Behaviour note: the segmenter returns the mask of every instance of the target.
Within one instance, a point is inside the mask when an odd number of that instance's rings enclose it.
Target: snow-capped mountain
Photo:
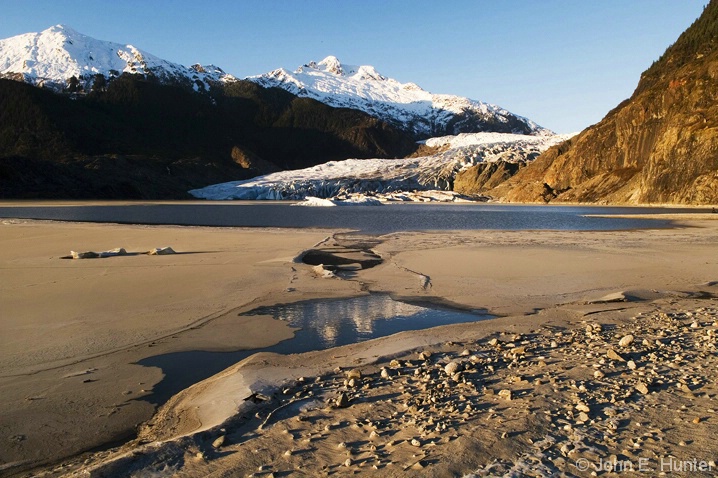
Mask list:
[[[331,198],[347,198],[357,194],[371,193],[387,200],[426,200],[427,196],[406,194],[413,191],[451,190],[454,178],[457,173],[478,163],[502,161],[511,162],[530,161],[547,149],[570,138],[574,134],[562,135],[525,135],[494,133],[474,133],[432,139],[426,142],[428,146],[449,148],[441,152],[423,157],[400,159],[351,159],[329,162],[305,169],[278,172],[243,181],[237,181],[213,185],[189,192],[197,198],[215,200],[263,200],[300,200],[308,197]],[[450,200],[453,196],[444,196]]]
[[[265,87],[280,87],[298,96],[312,98],[334,107],[342,107],[360,110],[414,134],[417,139],[450,134],[481,132],[495,132],[539,135],[552,133],[532,121],[494,105],[457,96],[429,93],[413,83],[402,83],[382,75],[372,66],[355,66],[342,64],[337,58],[330,56],[319,62],[311,62],[292,72],[280,68],[264,75],[245,78]],[[138,74],[154,78],[163,83],[181,84],[199,91],[205,91],[215,84],[237,81],[235,77],[212,65],[194,65],[190,67],[164,60],[131,45],[98,40],[80,33],[65,25],[56,25],[38,33],[28,33],[0,40],[0,78],[8,78],[60,91],[89,90],[99,75],[111,79],[125,73]]]
[[[79,85],[86,88],[92,85],[98,74],[110,79],[124,73],[140,74],[157,78],[160,82],[185,84],[197,90],[207,89],[211,84],[236,80],[232,75],[228,75],[221,69],[213,65],[203,66],[198,64],[188,67],[164,60],[130,45],[101,41],[80,33],[65,25],[57,25],[38,33],[28,33],[5,39],[0,41],[0,76],[58,90],[66,89],[73,77],[79,80]]]
[[[525,118],[514,114],[498,106],[458,96],[430,93],[413,83],[402,83],[382,75],[372,66],[355,66],[342,64],[335,56],[330,56],[319,62],[311,62],[292,72],[281,68],[265,74],[246,78],[266,87],[279,87],[299,96],[312,98],[331,106],[358,109],[395,125],[412,131],[420,138],[462,133],[489,132],[524,134],[552,134],[552,132]]]

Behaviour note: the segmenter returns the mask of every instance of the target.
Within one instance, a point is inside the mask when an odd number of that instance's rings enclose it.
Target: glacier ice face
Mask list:
[[[436,191],[451,191],[456,173],[477,163],[496,161],[530,161],[548,148],[569,138],[574,135],[533,136],[495,133],[476,133],[435,138],[426,141],[427,146],[438,148],[439,152],[428,156],[402,159],[351,159],[329,162],[301,170],[283,171],[253,178],[248,180],[217,184],[190,191],[194,197],[213,200],[303,200],[308,197],[345,200],[358,195],[370,194],[387,199],[424,201],[432,200],[432,196],[415,192]],[[457,200],[458,196],[448,194],[437,194],[433,200]]]
[[[550,131],[528,119],[514,114],[498,106],[453,95],[433,94],[424,90],[414,83],[403,84],[394,79],[385,77],[368,65],[359,66],[343,64],[334,56],[330,56],[319,62],[310,62],[291,72],[281,68],[265,74],[246,78],[266,87],[280,87],[296,95],[315,99],[331,106],[358,109],[402,128],[411,130],[419,137],[429,137],[441,134],[452,134],[491,131],[509,133],[551,135]]]

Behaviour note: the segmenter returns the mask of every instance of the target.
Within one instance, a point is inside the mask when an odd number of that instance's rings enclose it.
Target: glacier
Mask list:
[[[482,162],[505,161],[509,162],[530,161],[547,149],[568,139],[575,134],[551,135],[525,135],[498,133],[473,133],[433,138],[426,141],[425,145],[434,150],[433,154],[418,157],[401,159],[351,159],[329,162],[305,169],[284,171],[263,175],[247,180],[222,183],[188,191],[195,198],[213,200],[304,200],[309,197],[333,200],[337,202],[355,200],[359,196],[372,196],[379,201],[459,201],[469,199],[451,191],[454,177],[462,170]]]

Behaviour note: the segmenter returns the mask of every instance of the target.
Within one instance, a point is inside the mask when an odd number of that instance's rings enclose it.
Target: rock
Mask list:
[[[414,438],[415,439],[412,439],[410,443],[414,446],[417,447],[421,447],[421,443],[418,439]]]
[[[392,368],[399,368],[401,367],[401,363],[398,360],[394,359],[390,361],[389,366]]]
[[[496,346],[498,343],[498,339],[494,338],[493,338],[487,343],[492,346]]]
[[[583,402],[579,402],[575,407],[578,411],[583,412],[589,413],[590,412],[590,408],[584,403]]]
[[[584,423],[588,421],[589,420],[589,416],[585,412],[581,412],[578,416],[578,421]]]
[[[360,370],[356,369],[352,369],[346,373],[346,378],[349,379],[353,379],[357,380],[362,378],[362,375]]]
[[[627,363],[628,368],[632,370],[636,370],[637,366],[635,362],[633,360],[629,360]]]
[[[423,460],[419,460],[411,466],[411,469],[419,470],[423,469],[427,466],[427,462]]]
[[[352,464],[352,460],[349,458],[347,458],[344,463],[345,468],[346,467],[350,467]]]
[[[682,392],[692,397],[694,396],[694,394],[692,390],[685,384],[681,384],[679,387]]]
[[[644,383],[640,382],[635,386],[636,391],[637,390],[644,395],[649,393],[649,391],[647,387]]]
[[[160,247],[154,248],[146,252],[147,255],[169,255],[176,254],[176,253],[171,247],[167,246],[165,247]]]
[[[353,378],[348,380],[347,385],[348,387],[353,388],[356,386],[356,380]]]
[[[390,374],[388,370],[384,368],[382,368],[381,371],[380,376],[385,379],[390,378],[391,375]]]
[[[336,406],[339,408],[345,408],[349,406],[349,399],[345,392],[344,394],[343,391],[336,400]]]
[[[322,264],[318,265],[314,266],[313,265],[312,270],[317,277],[328,279],[335,278],[336,276],[333,271],[328,268],[329,267]]]
[[[225,441],[225,435],[221,435],[223,436],[220,436],[213,441],[212,446],[213,448],[218,449],[222,447],[224,445]]]
[[[630,334],[621,338],[618,345],[622,347],[628,347],[634,340],[634,336]]]
[[[498,392],[498,396],[506,400],[512,400],[512,394],[511,390],[505,389],[503,389]]]
[[[593,375],[594,375],[594,378],[599,379],[601,379],[605,377],[605,375],[602,371],[598,370],[596,370]]]
[[[624,357],[617,353],[613,348],[609,348],[607,352],[606,353],[607,358],[617,361],[624,362],[626,361]]]
[[[98,258],[100,257],[98,253],[90,251],[82,252],[70,251],[70,254],[73,259],[83,259]]]
[[[454,375],[455,373],[459,371],[459,367],[460,367],[459,363],[452,361],[447,364],[444,368],[445,373],[450,376]]]
[[[422,351],[419,355],[419,359],[423,361],[428,360],[431,356],[431,352],[427,351]]]
[[[467,349],[465,349],[461,351],[460,356],[470,356],[471,354],[471,352]]]

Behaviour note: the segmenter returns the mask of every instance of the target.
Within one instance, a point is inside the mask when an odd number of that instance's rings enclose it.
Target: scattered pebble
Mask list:
[[[213,448],[218,449],[222,447],[224,445],[225,441],[225,435],[221,435],[213,441],[212,446]]]
[[[621,338],[619,342],[619,346],[623,347],[627,347],[632,344],[634,340],[634,336],[630,334]]]

